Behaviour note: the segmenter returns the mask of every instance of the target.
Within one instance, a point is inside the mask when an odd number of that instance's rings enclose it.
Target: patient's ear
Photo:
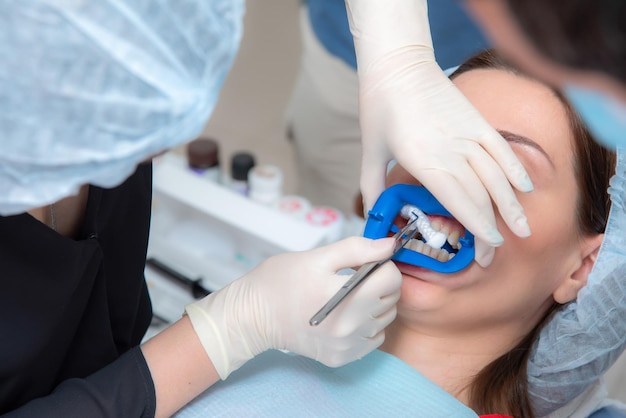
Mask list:
[[[602,241],[604,234],[598,234],[584,239],[581,248],[580,259],[580,263],[576,269],[554,290],[553,297],[557,303],[563,304],[571,301],[575,299],[578,293],[587,283],[588,277],[595,263]]]

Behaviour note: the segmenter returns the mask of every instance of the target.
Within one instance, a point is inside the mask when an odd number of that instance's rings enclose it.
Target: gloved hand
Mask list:
[[[392,262],[387,263],[361,284],[320,324],[314,327],[309,325],[309,319],[340,289],[349,276],[335,274],[339,270],[386,258],[392,254],[393,239],[370,240],[360,237],[352,237],[324,247],[305,252],[283,254],[272,257],[244,276],[217,292],[187,306],[186,311],[201,342],[222,379],[255,356],[269,349],[283,349],[317,360],[329,366],[337,367],[362,357],[384,342],[384,328],[395,318],[397,301],[400,294],[401,274]]]
[[[488,265],[493,257],[494,247],[503,243],[503,238],[497,229],[491,199],[495,202],[506,223],[516,235],[524,237],[531,234],[526,219],[510,184],[522,191],[531,191],[533,186],[524,168],[506,142],[485,120],[444,74],[435,61],[428,19],[426,0],[346,0],[351,31],[354,38],[360,87],[360,118],[363,148],[361,186],[366,211],[371,208],[382,191],[388,162],[394,158],[429,190],[476,238],[476,261],[483,266]]]

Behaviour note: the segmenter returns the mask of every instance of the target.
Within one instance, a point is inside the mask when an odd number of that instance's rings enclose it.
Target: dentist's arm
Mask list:
[[[217,292],[186,307],[187,315],[139,347],[130,350],[108,366],[83,379],[69,379],[61,383],[52,394],[34,400],[2,416],[17,418],[38,416],[55,417],[169,417],[206,389],[238,368],[258,354],[270,349],[283,349],[309,357],[333,367],[361,358],[382,344],[385,327],[395,318],[397,301],[400,295],[401,275],[393,263],[387,263],[357,288],[319,326],[311,327],[308,320],[336,293],[348,277],[335,274],[339,270],[386,258],[392,254],[393,239],[370,240],[360,237],[352,237],[328,246],[305,252],[285,254],[272,257],[244,276]]]
[[[318,326],[309,326],[309,320],[335,293],[348,278],[335,273],[340,270],[389,257],[393,244],[391,239],[371,240],[359,237],[353,237],[309,252],[284,254],[270,258],[251,272],[222,289],[186,307],[187,316],[145,344],[142,349],[154,380],[156,392],[157,416],[169,416],[218,380],[227,378],[229,374],[257,355],[269,349],[287,350],[319,361],[327,365],[336,367],[361,358],[384,342],[384,328],[395,318],[397,301],[400,295],[401,275],[393,263],[388,263],[362,284]]]
[[[371,208],[384,187],[384,178],[388,161],[394,158],[435,195],[440,202],[477,237],[476,260],[482,265],[490,264],[494,248],[504,240],[496,227],[491,200],[492,198],[510,229],[519,236],[528,236],[530,232],[522,209],[513,191],[511,184],[521,191],[532,191],[532,184],[524,168],[503,138],[491,127],[447,78],[435,61],[428,19],[426,0],[346,0],[351,31],[354,38],[360,87],[360,118],[363,148],[361,187],[367,209]]]

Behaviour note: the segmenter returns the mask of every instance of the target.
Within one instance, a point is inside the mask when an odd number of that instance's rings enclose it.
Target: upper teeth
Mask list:
[[[401,210],[402,216],[411,220],[416,220],[415,225],[428,245],[434,248],[440,248],[446,243],[446,235],[434,229],[433,228],[427,216],[417,207],[410,205],[405,205]]]
[[[417,219],[416,224],[418,229],[427,245],[436,249],[441,248],[447,240],[453,248],[458,249],[460,248],[459,240],[461,232],[457,230],[451,231],[449,225],[442,226],[441,222],[437,221],[430,222],[427,216],[418,208],[412,205],[407,204],[401,208],[401,214],[404,218],[412,220]]]
[[[441,222],[435,221],[430,224],[434,230],[439,231],[444,234],[447,238],[447,242],[455,249],[460,249],[461,247],[459,240],[461,233],[459,230],[450,231],[450,226],[446,225],[442,226]]]

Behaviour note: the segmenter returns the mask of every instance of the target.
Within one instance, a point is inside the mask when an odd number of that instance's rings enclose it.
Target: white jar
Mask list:
[[[289,216],[303,221],[305,217],[312,207],[310,201],[303,197],[294,195],[287,195],[279,199],[275,206],[278,211]]]
[[[326,229],[326,242],[328,243],[337,241],[345,237],[345,218],[342,212],[334,208],[325,206],[317,206],[306,212],[305,221],[311,225]]]
[[[283,178],[282,170],[278,166],[267,164],[262,164],[253,167],[248,174],[249,192],[249,197],[253,200],[265,205],[274,206],[279,201],[282,196]]]

